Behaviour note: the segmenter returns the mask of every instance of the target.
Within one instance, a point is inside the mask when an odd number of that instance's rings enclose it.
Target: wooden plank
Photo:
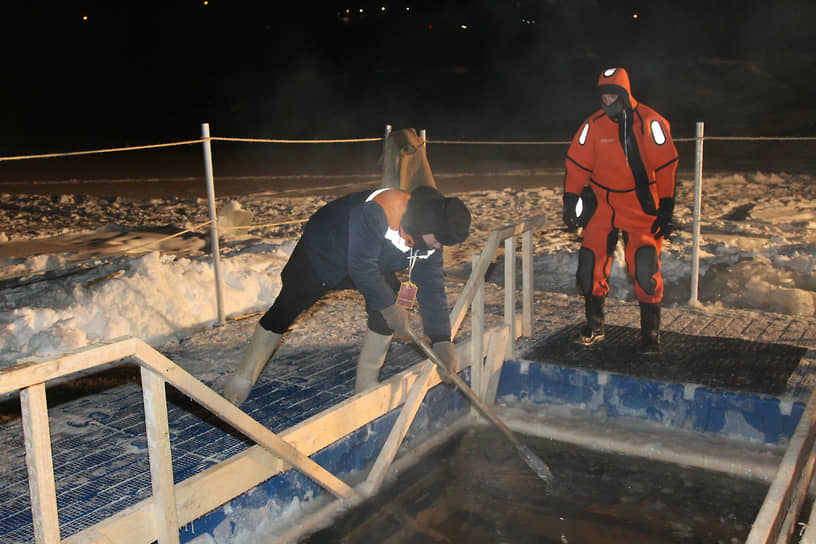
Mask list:
[[[813,476],[814,464],[814,453],[812,449],[806,457],[805,465],[803,469],[794,491],[783,522],[780,528],[780,533],[777,539],[777,544],[785,544],[790,542],[796,528],[796,524],[802,506]]]
[[[179,544],[179,526],[176,501],[165,389],[164,379],[148,368],[141,367],[142,388],[145,413],[145,420],[152,488],[154,497],[153,522],[159,544]]]
[[[21,406],[24,437],[35,542],[39,544],[59,544],[60,535],[51,446],[45,389],[45,385],[41,383],[26,388],[20,391]]]
[[[501,370],[505,359],[504,355],[506,351],[506,344],[510,341],[509,337],[510,333],[509,328],[505,327],[500,329],[491,331],[488,340],[487,355],[485,361],[485,365],[484,374],[486,378],[483,399],[489,406],[494,404],[498,386],[501,375]]]
[[[528,230],[523,233],[522,238],[522,319],[521,334],[526,337],[532,336],[534,320],[533,311],[534,284],[533,239],[533,230]]]
[[[807,522],[805,525],[805,530],[803,535],[798,544],[816,544],[816,508],[812,508]]]
[[[467,309],[476,293],[480,283],[483,283],[484,277],[496,251],[498,249],[500,241],[498,233],[495,231],[490,233],[485,247],[481,253],[478,261],[478,265],[474,266],[462,292],[456,302],[450,316],[452,335],[454,339],[464,319]]]
[[[786,517],[790,514],[796,517],[799,513],[790,511],[791,506],[797,503],[795,488],[807,490],[808,486],[798,485],[814,446],[814,433],[816,433],[816,390],[810,397],[780,464],[776,475],[770,487],[759,513],[755,519],[745,544],[768,544],[777,542],[782,532]]]
[[[426,360],[420,375],[411,388],[401,411],[367,477],[366,482],[372,485],[376,490],[381,485],[388,469],[396,456],[397,451],[409,429],[428,390],[431,376],[436,373],[436,366],[430,361]]]
[[[23,389],[32,385],[42,383],[95,367],[108,362],[115,361],[131,356],[135,353],[137,338],[124,338],[115,340],[108,344],[87,347],[72,353],[50,360],[26,360],[6,369],[0,370],[0,395]]]
[[[190,397],[202,406],[258,444],[277,455],[341,499],[352,502],[362,499],[354,490],[328,471],[234,405],[148,345],[142,342],[137,348],[136,357],[160,375],[166,381]]]
[[[503,240],[511,236],[517,236],[528,230],[534,229],[538,227],[543,226],[545,217],[542,213],[538,215],[532,216],[513,224],[509,223],[499,228],[494,230],[498,237]]]
[[[517,336],[515,301],[516,293],[516,239],[514,235],[505,239],[504,298],[504,323],[510,327],[511,338],[516,338]],[[505,354],[506,358],[512,358],[514,354],[514,341],[507,344]]]

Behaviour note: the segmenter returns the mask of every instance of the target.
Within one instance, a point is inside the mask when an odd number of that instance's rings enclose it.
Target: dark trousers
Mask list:
[[[308,309],[328,292],[356,288],[350,277],[347,277],[334,287],[327,287],[317,275],[304,249],[302,241],[298,241],[287,263],[281,273],[282,287],[278,296],[273,304],[260,320],[260,327],[282,335],[290,328],[299,315]],[[375,310],[366,303],[366,310],[368,317],[368,328],[378,334],[389,335],[393,332],[386,323],[380,311]],[[384,278],[396,295],[399,288],[399,281],[394,272],[382,274]]]

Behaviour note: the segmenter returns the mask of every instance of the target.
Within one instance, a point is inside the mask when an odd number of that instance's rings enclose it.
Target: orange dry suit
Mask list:
[[[670,134],[670,125],[660,114],[635,99],[631,94],[628,76],[623,68],[613,68],[603,72],[598,80],[599,93],[618,95],[617,108],[599,109],[584,121],[573,138],[566,157],[565,198],[580,195],[587,185],[597,199],[597,207],[585,225],[576,276],[578,288],[586,296],[605,296],[609,290],[608,279],[619,232],[623,232],[627,269],[634,282],[636,294],[640,302],[657,303],[663,299],[663,285],[659,257],[662,245],[663,229],[657,226],[666,216],[670,225],[674,205],[675,177],[678,155]]]

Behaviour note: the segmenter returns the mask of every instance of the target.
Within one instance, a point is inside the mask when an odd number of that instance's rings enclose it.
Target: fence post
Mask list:
[[[697,122],[696,127],[695,175],[694,211],[693,214],[693,243],[691,269],[691,290],[689,302],[689,306],[699,306],[698,295],[699,271],[700,220],[701,210],[701,196],[703,153],[704,122]]]
[[[220,257],[219,240],[214,191],[213,169],[211,145],[209,123],[202,123],[201,127],[202,131],[205,173],[211,224],[210,230],[211,234],[212,255],[216,289],[217,317],[217,325],[224,325],[224,318],[221,275],[220,270]]]
[[[383,139],[383,146],[382,150],[383,164],[382,187],[387,187],[388,180],[387,179],[388,167],[387,169],[388,153],[387,155],[389,139],[392,131],[392,125],[389,124],[385,126],[385,131]]]

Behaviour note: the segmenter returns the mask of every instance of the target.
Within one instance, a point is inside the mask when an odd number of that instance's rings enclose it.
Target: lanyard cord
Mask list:
[[[409,262],[408,275],[408,281],[411,282],[411,278],[412,272],[418,258],[418,252],[410,248],[410,254],[408,258]]]

